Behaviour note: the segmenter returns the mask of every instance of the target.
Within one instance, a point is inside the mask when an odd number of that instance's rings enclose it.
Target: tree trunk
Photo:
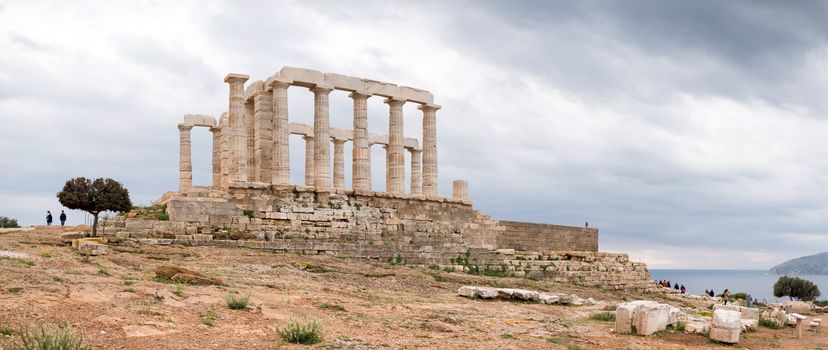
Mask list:
[[[96,234],[98,219],[98,214],[100,213],[93,213],[94,218],[92,230],[92,237],[96,237],[97,234]]]

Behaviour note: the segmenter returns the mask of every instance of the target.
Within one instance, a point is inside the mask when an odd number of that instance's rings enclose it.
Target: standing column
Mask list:
[[[272,112],[273,108],[272,95],[266,91],[260,91],[255,94],[253,99],[254,110],[253,114],[254,126],[253,132],[254,138],[254,151],[253,156],[255,168],[255,181],[269,184],[272,182],[273,158],[274,153],[273,148],[273,116]]]
[[[386,191],[390,193],[404,193],[405,189],[404,182],[404,156],[403,113],[402,108],[405,101],[403,100],[386,99],[385,102],[390,106],[389,121],[389,127],[388,150],[386,154]]]
[[[247,181],[257,181],[256,177],[258,166],[258,159],[255,158],[254,153],[255,142],[254,127],[254,103],[251,99],[245,102],[244,124],[245,128],[244,136],[246,143],[246,157]]]
[[[329,94],[334,89],[326,87],[317,86],[310,89],[314,94],[314,104],[315,108],[314,117],[314,137],[315,141],[314,156],[314,173],[315,179],[314,184],[317,190],[328,190],[331,186],[330,155],[330,140],[329,107]]]
[[[305,143],[305,186],[314,186],[315,179],[314,172],[315,169],[314,164],[314,158],[315,160],[314,151],[315,151],[314,138],[310,136],[303,136]]]
[[[230,138],[229,136],[231,128],[229,121],[229,115],[226,111],[222,115],[219,121],[221,144],[221,164],[220,168],[221,172],[221,187],[224,189],[228,188],[230,179],[232,158],[230,150]]]
[[[421,159],[422,151],[414,148],[410,148],[409,151],[410,151],[411,161],[410,191],[412,195],[418,195],[422,193],[422,181],[421,170],[422,166]]]
[[[333,139],[334,149],[334,159],[333,182],[333,187],[339,189],[344,188],[345,177],[344,172],[344,146],[345,140]]]
[[[237,181],[247,181],[247,153],[246,126],[244,122],[245,107],[244,104],[244,83],[249,79],[248,75],[237,74],[231,73],[226,76],[224,81],[229,84],[229,118],[230,126],[229,130],[230,142],[230,182]]]
[[[417,108],[423,111],[423,135],[422,140],[423,142],[422,159],[423,166],[422,177],[423,194],[435,196],[438,194],[438,179],[437,156],[436,133],[436,112],[441,106],[435,105],[423,104]]]
[[[222,151],[221,146],[221,127],[209,127],[212,134],[212,188],[217,189],[221,187],[221,155]]]
[[[288,107],[287,90],[290,85],[286,82],[274,81],[271,84],[272,89],[273,111],[273,145],[274,149],[273,160],[273,176],[272,183],[278,185],[290,185],[290,179],[289,124],[288,113]]]
[[[178,124],[178,128],[180,131],[180,161],[179,165],[180,173],[180,187],[179,191],[183,193],[187,192],[192,186],[192,172],[190,131],[193,126],[191,125]]]
[[[349,95],[354,101],[353,144],[352,167],[352,189],[369,191],[371,189],[370,170],[370,148],[367,136],[367,98],[371,95],[364,93],[354,92]]]

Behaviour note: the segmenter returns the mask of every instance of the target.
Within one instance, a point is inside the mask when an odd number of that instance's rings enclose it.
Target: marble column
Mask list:
[[[315,178],[314,185],[317,190],[328,190],[331,186],[330,155],[330,134],[329,111],[329,94],[334,89],[326,87],[317,86],[310,89],[314,94],[314,137],[315,141],[314,154],[314,174]]]
[[[288,99],[287,90],[290,85],[284,82],[275,81],[271,83],[272,90],[273,114],[273,145],[274,149],[273,160],[273,176],[272,183],[276,185],[290,185],[290,179],[289,125],[288,112]]]
[[[410,193],[413,195],[417,195],[422,194],[422,175],[421,171],[422,165],[421,159],[422,151],[410,147],[411,166],[410,185]]]
[[[466,180],[455,180],[453,183],[453,192],[452,196],[454,199],[465,200],[469,200],[468,191],[468,184]]]
[[[273,112],[272,114],[273,107],[272,94],[266,91],[260,91],[253,96],[253,105],[254,109],[253,114],[254,127],[253,132],[254,138],[253,156],[255,169],[255,182],[271,183],[273,177],[272,173],[273,169]]]
[[[254,140],[255,136],[254,134],[255,130],[254,125],[254,103],[252,99],[245,101],[244,127],[245,129],[244,137],[246,144],[246,157],[247,181],[257,181],[256,177],[258,161],[254,156],[254,150],[255,144]]]
[[[422,181],[423,193],[426,195],[436,196],[438,193],[438,179],[437,156],[436,133],[436,112],[441,106],[423,104],[417,108],[423,111],[423,126],[422,130],[423,134],[422,140],[423,144],[422,157],[423,168],[422,175]]]
[[[229,146],[230,152],[230,178],[227,180],[231,182],[238,181],[247,181],[248,170],[247,167],[248,162],[247,155],[246,124],[244,118],[245,111],[244,100],[244,83],[249,79],[248,75],[237,74],[231,73],[226,76],[224,81],[229,84],[229,107],[228,111],[230,126],[229,131],[230,142]]]
[[[222,150],[221,127],[209,127],[212,134],[212,188],[217,189],[222,186],[221,181],[221,160]]]
[[[405,102],[404,100],[385,99],[385,101],[389,106],[389,126],[388,149],[386,156],[386,192],[393,193],[405,193],[404,178],[404,172],[405,168],[404,159],[404,153],[403,114],[402,108]]]
[[[232,157],[230,149],[230,133],[231,127],[229,121],[229,113],[225,112],[222,115],[219,121],[221,144],[221,187],[224,189],[228,188],[230,179],[232,163]]]
[[[178,124],[178,128],[180,131],[180,160],[179,164],[180,176],[179,192],[184,193],[188,191],[192,186],[192,172],[191,149],[191,144],[190,131],[193,126],[191,125]]]
[[[367,104],[368,94],[358,92],[354,92],[349,95],[354,101],[353,141],[352,164],[352,190],[360,190],[371,191],[370,166],[370,148],[367,136],[368,135],[367,126]]]
[[[334,149],[334,158],[333,181],[333,187],[337,189],[343,189],[345,180],[344,167],[344,148],[345,140],[333,139]]]
[[[314,138],[310,136],[302,136],[305,141],[305,186],[314,186],[315,179],[314,172],[315,169],[314,164],[314,160],[315,158],[314,153],[315,149]]]

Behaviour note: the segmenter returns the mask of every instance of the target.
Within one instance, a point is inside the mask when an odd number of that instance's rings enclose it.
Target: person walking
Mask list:
[[[61,209],[61,213],[59,217],[61,224],[61,226],[64,226],[66,221],[67,217],[64,211],[62,210]]]
[[[50,226],[52,223],[53,219],[52,215],[50,211],[47,211],[46,222],[47,220],[47,226]]]
[[[723,298],[724,305],[727,305],[728,300],[729,302],[730,293],[728,289],[725,289],[722,295],[722,300]]]

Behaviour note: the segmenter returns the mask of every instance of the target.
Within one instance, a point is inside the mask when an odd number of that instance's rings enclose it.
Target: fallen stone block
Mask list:
[[[685,332],[692,334],[708,334],[710,330],[710,323],[706,321],[702,320],[688,320],[685,325]]]
[[[85,234],[81,232],[67,232],[59,234],[60,240],[64,243],[70,243],[77,239],[84,238]]]
[[[499,296],[498,289],[490,287],[463,286],[458,290],[458,294],[470,298],[493,299]]]
[[[759,319],[759,309],[755,308],[753,308],[741,307],[740,311],[741,313],[741,317],[744,321],[744,319],[757,320]]]
[[[719,310],[714,310],[712,327],[716,328],[725,329],[741,329],[741,313],[737,311],[718,309]]]
[[[641,307],[651,305],[659,305],[655,301],[639,300],[621,304],[616,309],[615,329],[617,333],[626,334],[637,333],[634,321],[636,315]]]
[[[513,290],[512,297],[515,299],[527,301],[535,301],[539,300],[539,298],[540,294],[537,292],[519,289]]]
[[[633,326],[637,334],[647,336],[666,329],[669,319],[669,306],[664,304],[646,304],[639,307],[638,311],[633,316]]]
[[[73,240],[72,243],[73,248],[78,248],[79,244],[82,242],[89,242],[101,244],[105,244],[109,241],[105,238],[101,237],[90,237],[86,238],[81,238]]]
[[[108,253],[108,246],[94,242],[80,242],[77,248],[78,252],[83,255],[89,255],[93,256],[104,255]]]
[[[737,305],[731,304],[730,305],[716,304],[713,309],[714,311],[717,310],[725,310],[741,312],[741,307]]]
[[[546,293],[542,293],[539,295],[539,299],[542,303],[547,304],[554,304],[558,303],[559,299],[560,299],[559,296],[552,294]]]
[[[740,329],[724,329],[720,328],[712,327],[709,333],[709,338],[713,340],[725,343],[734,344],[739,342],[740,334]]]

